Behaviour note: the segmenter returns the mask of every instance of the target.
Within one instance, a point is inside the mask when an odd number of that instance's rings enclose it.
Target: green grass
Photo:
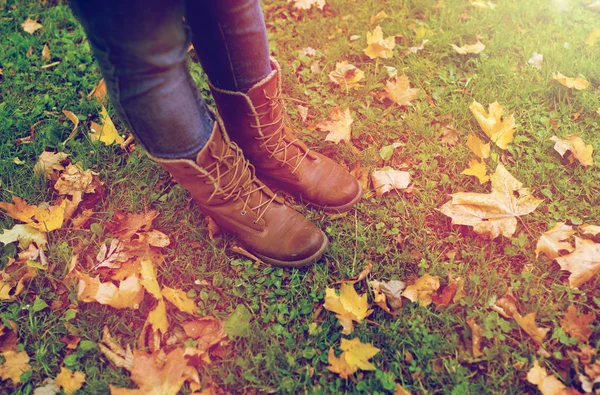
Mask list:
[[[358,163],[372,170],[387,165],[405,165],[413,178],[414,194],[392,193],[382,198],[369,194],[347,216],[333,217],[301,206],[302,213],[327,232],[332,246],[320,262],[306,271],[259,267],[229,251],[230,237],[211,243],[202,217],[185,192],[138,150],[130,154],[88,140],[89,120],[96,120],[100,105],[84,98],[101,79],[83,32],[64,2],[0,0],[0,68],[0,201],[9,201],[14,194],[36,204],[53,198],[52,189],[31,170],[43,150],[66,151],[74,161],[99,173],[107,191],[96,207],[93,222],[103,225],[118,209],[132,213],[154,208],[161,213],[154,225],[172,237],[165,264],[158,270],[160,283],[193,292],[200,314],[226,318],[242,303],[253,313],[250,336],[235,340],[232,354],[201,371],[231,393],[392,393],[395,381],[414,393],[474,394],[479,393],[518,394],[538,392],[525,378],[535,358],[570,386],[578,386],[572,355],[579,347],[560,328],[560,320],[570,302],[587,311],[600,312],[600,282],[597,277],[578,290],[568,289],[565,272],[545,257],[535,258],[535,244],[540,234],[559,220],[600,225],[600,173],[597,166],[567,165],[552,148],[551,136],[579,132],[584,141],[600,151],[598,45],[589,49],[583,42],[598,23],[598,15],[576,1],[502,0],[494,10],[476,8],[461,0],[328,1],[326,10],[297,11],[283,0],[268,0],[264,5],[271,49],[283,67],[285,94],[308,101],[311,123],[325,118],[334,106],[349,107],[354,118],[352,145],[324,142],[324,132],[301,130],[300,136],[313,148],[351,167]],[[138,312],[76,302],[77,289],[61,283],[76,247],[99,245],[105,236],[60,230],[50,233],[49,259],[53,268],[30,282],[27,291],[14,301],[0,301],[0,319],[18,323],[20,344],[30,357],[33,371],[17,388],[1,382],[5,393],[30,394],[46,377],[55,378],[62,365],[86,372],[87,383],[78,393],[108,393],[108,385],[131,386],[126,371],[113,367],[96,348],[68,351],[60,338],[73,331],[89,341],[99,342],[104,324],[124,343],[134,343],[150,307],[144,304]],[[474,99],[486,106],[496,100],[517,119],[516,139],[505,154],[509,171],[545,202],[533,213],[524,217],[512,239],[485,240],[466,227],[454,226],[437,209],[458,191],[487,192],[489,187],[462,173],[472,156],[465,144],[468,133],[482,133],[468,107]],[[343,336],[335,315],[321,308],[326,288],[336,281],[356,275],[369,262],[374,263],[370,279],[412,281],[426,273],[445,278],[448,272],[466,279],[466,297],[442,311],[409,303],[395,319],[376,307],[370,322],[357,325],[352,336]],[[356,337],[383,350],[372,359],[378,371],[357,373],[347,381],[326,370],[329,347],[339,348],[340,338]],[[516,292],[521,313],[537,311],[537,325],[552,329],[544,343],[545,356],[518,326],[489,309],[494,298],[502,296],[510,286]],[[384,66],[393,66],[410,77],[411,85],[421,89],[413,107],[390,109],[368,93],[382,90],[387,77]],[[385,36],[398,35],[393,59],[370,60],[363,54],[370,17],[384,9],[391,17],[380,22]],[[365,71],[363,87],[346,94],[330,83],[327,74],[343,59]],[[484,357],[474,359],[470,352],[469,318],[474,318],[484,331]],[[585,91],[568,90],[552,79],[554,72],[585,77],[592,85]],[[480,55],[458,56],[448,44],[472,44],[479,35],[486,48]],[[82,120],[78,137],[63,145],[72,125],[60,111],[71,110]],[[459,133],[459,143],[452,147],[441,142],[442,123],[452,123]],[[380,147],[399,141],[405,143],[386,164],[378,155]],[[418,54],[405,54],[408,48],[420,43],[413,29],[423,25],[428,42]],[[45,27],[31,36],[19,27],[27,17],[37,17]],[[41,70],[43,44],[48,44],[57,66]],[[199,66],[191,60],[192,75],[203,93],[209,90]],[[31,310],[37,295],[47,303],[62,301],[58,309]],[[0,268],[17,253],[14,245],[0,247]],[[533,51],[545,55],[541,72],[526,64]],[[14,140],[28,135],[35,124],[35,142],[19,146]],[[589,344],[598,350],[600,326],[596,320]],[[0,229],[11,228],[13,220],[0,214]],[[320,59],[322,73],[310,73],[310,63]],[[318,50],[316,57],[300,55],[307,45]],[[293,105],[289,106],[293,122],[301,123]],[[371,292],[363,282],[357,286],[360,293]],[[68,305],[77,304],[78,313],[73,318]],[[581,116],[573,122],[570,115],[582,108]],[[119,130],[126,130],[108,107]],[[487,161],[494,170],[498,156]],[[197,279],[207,281],[209,286],[195,285]],[[457,250],[453,260],[445,254]]]

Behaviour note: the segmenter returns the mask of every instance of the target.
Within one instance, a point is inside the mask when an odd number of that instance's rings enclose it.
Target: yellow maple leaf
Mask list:
[[[426,274],[416,280],[414,284],[407,286],[405,290],[403,291],[402,296],[405,297],[413,302],[418,302],[422,306],[426,306],[432,303],[432,296],[433,292],[440,288],[440,284],[439,277]]]
[[[106,109],[103,105],[100,116],[103,124],[98,124],[92,121],[90,128],[92,132],[88,135],[92,141],[98,140],[102,142],[106,145],[117,144],[121,144],[125,141],[119,134]]]
[[[477,54],[481,52],[485,49],[485,45],[479,41],[478,41],[474,44],[470,44],[464,45],[460,47],[454,44],[450,44],[453,49],[458,53],[463,55],[473,53],[473,54]]]
[[[131,276],[120,282],[118,287],[111,282],[101,282],[97,276],[93,278],[84,273],[77,272],[77,277],[79,278],[78,295],[78,300],[85,302],[95,302],[111,306],[118,309],[125,308],[138,309],[144,295],[144,290],[138,276]]]
[[[329,364],[328,369],[333,372],[338,373],[341,378],[348,378],[350,374],[352,374],[359,370],[376,370],[376,368],[369,360],[381,350],[369,344],[360,342],[360,339],[356,338],[350,340],[342,338],[340,347],[343,351],[339,358],[334,355],[333,348],[330,348],[328,358]]]
[[[154,309],[149,313],[146,321],[144,325],[144,328],[151,326],[153,332],[157,332],[159,331],[163,334],[165,334],[169,327],[169,323],[166,310],[166,306],[164,300],[160,299]]]
[[[193,299],[189,298],[185,292],[181,290],[163,286],[161,293],[165,299],[170,302],[174,305],[181,311],[192,315],[196,315],[196,305]]]
[[[385,95],[392,101],[397,104],[401,106],[411,106],[411,100],[416,99],[419,88],[410,88],[410,84],[408,76],[404,75],[400,76],[396,76],[394,81],[388,80],[386,83],[385,91],[386,91]]]
[[[335,107],[331,112],[328,120],[321,121],[316,127],[322,130],[329,132],[324,141],[331,141],[338,144],[341,140],[350,141],[351,135],[351,125],[353,122],[349,108],[342,111],[340,107]]]
[[[476,135],[470,134],[467,139],[466,145],[478,158],[485,159],[489,157],[491,148],[489,143],[484,144],[482,140],[477,137]]]
[[[562,157],[568,150],[570,153],[569,159],[572,164],[577,159],[584,166],[590,166],[594,164],[592,155],[593,151],[593,146],[589,144],[587,146],[579,136],[579,132],[565,136],[565,139],[561,139],[556,136],[553,136],[549,139],[555,142],[554,148]]]
[[[571,88],[578,90],[582,90],[588,87],[590,83],[586,80],[582,78],[572,78],[564,76],[560,73],[555,73],[553,78],[566,87]]]
[[[594,278],[600,271],[600,243],[596,243],[591,240],[575,237],[575,248],[573,252],[568,255],[554,258],[563,270],[571,272],[569,279],[569,286],[573,288],[578,288],[586,282]]]
[[[345,283],[341,285],[339,297],[333,288],[326,288],[326,292],[324,308],[335,313],[343,327],[342,334],[350,334],[353,329],[353,321],[360,323],[364,319],[371,314],[373,310],[369,309],[369,305],[367,299],[367,294],[359,296],[353,286]]]
[[[357,88],[361,86],[358,82],[364,78],[364,72],[355,66],[350,64],[346,61],[336,62],[335,70],[329,73],[329,79],[334,83],[340,86],[341,90],[346,92],[350,89]]]
[[[536,359],[532,368],[528,371],[527,376],[527,381],[537,386],[540,391],[543,395],[559,395],[564,392],[568,388],[563,384],[553,375],[548,375],[545,369],[540,366]]]
[[[381,11],[375,15],[370,17],[370,24],[372,25],[380,22],[380,21],[385,19],[389,17],[387,13],[385,11]]]
[[[42,27],[42,25],[35,20],[32,20],[32,19],[28,17],[21,25],[24,31],[30,34],[32,34],[36,31]]]
[[[23,373],[33,370],[29,363],[29,357],[25,351],[18,352],[10,350],[0,353],[6,360],[0,366],[0,378],[3,380],[11,379],[14,384],[21,383],[20,378]]]
[[[379,58],[383,58],[385,59],[393,57],[393,51],[392,51],[395,46],[395,36],[391,36],[385,39],[383,37],[383,32],[381,27],[378,25],[372,32],[367,32],[367,43],[368,47],[364,49],[364,53],[371,59]]]
[[[571,252],[574,248],[571,243],[563,241],[574,235],[575,231],[571,226],[567,225],[563,222],[559,222],[550,230],[542,234],[536,245],[536,259],[542,251],[548,258],[553,259],[559,256],[559,251],[564,250]]]
[[[29,205],[25,200],[16,196],[12,197],[13,204],[4,202],[0,202],[0,209],[5,210],[5,214],[9,216],[22,222],[28,223],[33,222],[32,217],[36,214],[37,210],[36,206]]]
[[[487,175],[487,171],[486,164],[483,162],[478,160],[472,159],[469,164],[469,167],[460,174],[471,175],[476,177],[479,179],[480,185],[490,180],[490,176]]]
[[[55,384],[63,388],[64,392],[68,395],[71,395],[81,388],[85,382],[85,374],[78,371],[74,372],[67,368],[61,366],[61,371],[57,376],[54,381]]]
[[[61,227],[64,219],[65,209],[67,202],[63,201],[59,206],[36,206],[30,205],[23,199],[13,196],[13,204],[10,203],[0,202],[0,209],[5,210],[7,215],[13,218],[26,223],[30,226],[44,232],[48,232],[57,229]]]
[[[497,101],[489,105],[489,113],[486,112],[484,108],[480,103],[473,101],[469,108],[475,117],[481,128],[490,139],[493,142],[499,147],[503,149],[507,149],[508,144],[512,142],[514,138],[515,124],[514,116],[512,114],[503,118],[504,111]]]
[[[476,233],[489,236],[493,239],[501,234],[510,238],[516,230],[517,222],[517,217],[530,213],[535,210],[542,200],[536,198],[517,180],[510,174],[502,164],[498,164],[495,173],[491,175],[491,193],[487,194],[460,192],[452,195],[452,200],[443,205],[439,210],[444,214],[452,218],[452,224],[473,226]],[[514,196],[517,191],[518,197]]]

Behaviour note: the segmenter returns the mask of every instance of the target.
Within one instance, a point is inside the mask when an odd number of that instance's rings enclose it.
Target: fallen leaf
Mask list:
[[[103,78],[102,78],[94,88],[88,95],[87,97],[90,98],[94,98],[96,99],[102,103],[106,103],[106,99],[105,99],[107,92],[107,90],[105,82]]]
[[[68,395],[71,395],[81,388],[85,382],[85,374],[79,371],[73,372],[69,369],[61,366],[61,371],[54,381],[54,385],[55,384],[63,388],[64,392]]]
[[[393,57],[393,51],[392,51],[395,46],[395,37],[391,36],[385,39],[383,37],[383,32],[381,27],[379,25],[371,32],[367,32],[367,43],[368,47],[364,49],[364,53],[371,59],[379,58],[383,58],[385,59]]]
[[[400,147],[405,146],[405,144],[400,142],[399,142],[394,143],[383,147],[379,150],[379,154],[381,158],[385,161],[390,160],[393,155],[395,149]]]
[[[420,303],[418,304],[422,306],[426,306],[432,303],[432,298],[433,292],[440,288],[440,284],[438,276],[433,276],[426,274],[416,280],[414,284],[407,286],[402,295],[404,297],[410,300],[410,301]]]
[[[339,358],[335,356],[333,348],[330,348],[328,357],[329,365],[327,369],[338,374],[341,378],[346,379],[352,374],[359,370],[376,370],[376,368],[369,360],[381,350],[367,343],[363,343],[357,338],[352,339],[350,340],[342,338],[340,347],[343,351]]]
[[[55,384],[53,379],[46,378],[43,382],[42,381],[43,386],[38,387],[33,391],[33,395],[55,395],[60,392],[60,388],[59,386]]]
[[[389,17],[387,13],[385,11],[381,11],[375,15],[370,17],[370,23],[371,25],[376,24],[385,19]]]
[[[396,170],[388,166],[387,166],[379,170],[374,171],[371,175],[371,179],[377,195],[381,196],[393,190],[403,189],[407,188],[411,180],[409,172]]]
[[[408,53],[416,53],[424,49],[424,45],[429,41],[428,39],[424,39],[418,46],[414,46],[409,48],[408,51]]]
[[[32,227],[28,225],[19,224],[8,230],[5,229],[0,235],[0,243],[7,244],[17,241],[19,242],[19,245],[22,249],[26,244],[27,246],[30,242],[34,242],[40,247],[44,246],[47,242],[47,238],[46,234],[37,229]]]
[[[561,327],[568,334],[576,338],[581,342],[585,343],[594,332],[589,326],[596,318],[596,313],[582,314],[578,314],[577,309],[572,303],[568,308],[564,316],[560,321]]]
[[[536,198],[517,180],[510,174],[502,164],[498,164],[495,173],[491,175],[491,193],[487,194],[460,192],[452,195],[452,200],[443,205],[439,210],[444,214],[452,218],[452,224],[473,226],[475,232],[482,235],[488,235],[493,239],[501,235],[511,237],[516,230],[517,222],[517,217],[533,212],[542,201]]]
[[[471,5],[476,7],[483,8],[495,9],[496,5],[490,1],[484,2],[486,1],[478,0],[473,0],[472,2],[471,0]]]
[[[196,305],[193,299],[190,299],[184,291],[178,289],[174,289],[169,287],[163,286],[161,293],[165,299],[177,307],[181,311],[192,315],[196,315]]]
[[[448,273],[448,285],[444,287],[441,293],[436,293],[432,294],[432,301],[436,308],[444,308],[450,305],[451,302],[457,302],[457,295],[459,301],[462,296],[456,294],[463,289],[460,282],[460,277],[456,280],[452,277],[451,273]]]
[[[490,113],[486,112],[484,108],[480,103],[473,101],[469,108],[475,117],[480,126],[485,133],[496,145],[502,149],[507,149],[508,144],[512,142],[514,138],[515,126],[514,116],[512,114],[503,118],[504,109],[497,102],[491,103],[488,108]]]
[[[340,107],[335,107],[331,112],[328,120],[322,121],[316,125],[317,128],[329,132],[324,141],[331,141],[338,144],[341,140],[350,141],[351,137],[351,125],[353,122],[349,108],[342,111]]]
[[[78,117],[72,112],[67,110],[62,110],[63,114],[74,124],[73,128],[71,132],[67,138],[63,143],[64,145],[69,140],[75,136],[76,134],[77,128],[78,130],[79,121]]]
[[[590,235],[594,236],[600,233],[600,226],[597,226],[588,224],[584,224],[579,227],[579,229],[583,234]]]
[[[100,116],[102,124],[98,124],[94,122],[92,122],[90,127],[91,131],[89,135],[91,141],[96,141],[98,140],[102,142],[106,145],[116,144],[120,144],[124,143],[124,139],[120,136],[113,123],[105,107],[103,105]]]
[[[5,210],[7,215],[22,222],[26,223],[30,226],[44,232],[48,232],[60,228],[63,222],[66,202],[64,202],[58,206],[49,206],[43,207],[42,205],[38,206],[29,205],[25,200],[15,196],[12,196],[13,204],[10,203],[0,202],[0,209]]]
[[[358,82],[364,78],[364,72],[346,61],[336,62],[335,70],[329,73],[329,79],[334,83],[340,86],[341,90],[346,92],[350,89],[357,88],[361,86]]]
[[[352,285],[342,284],[340,288],[339,297],[333,288],[326,288],[326,292],[324,308],[335,313],[343,328],[342,334],[350,334],[353,329],[353,321],[360,323],[374,311],[370,309],[367,299],[367,294],[359,296]]]
[[[338,281],[333,284],[336,284],[346,283],[353,284],[362,281],[370,274],[373,264],[374,263],[370,262],[365,265],[365,266],[355,279],[347,279]]]
[[[589,48],[593,47],[595,45],[597,41],[600,37],[600,28],[596,27],[592,30],[588,36],[585,41],[586,46]]]
[[[0,354],[4,358],[4,362],[0,366],[0,378],[3,380],[11,379],[14,385],[20,383],[20,378],[23,373],[33,370],[29,363],[29,357],[25,351],[18,352],[14,351],[7,351]]]
[[[399,384],[396,383],[396,385],[395,390],[393,395],[412,395],[412,394]]]
[[[571,226],[567,225],[563,222],[559,222],[550,230],[544,233],[537,242],[535,253],[536,251],[536,259],[541,251],[550,259],[558,258],[560,250],[565,250],[569,252],[572,252],[574,248],[571,243],[563,241],[574,235],[575,231]]]
[[[102,185],[98,178],[98,174],[90,170],[84,170],[77,165],[69,164],[60,175],[54,186],[55,190],[57,190],[60,195],[69,195],[73,196],[79,193],[94,193],[99,185]]]
[[[6,325],[0,323],[0,354],[8,351],[18,351],[18,329],[16,324],[12,321],[8,321]]]
[[[482,356],[481,348],[482,330],[480,326],[475,322],[474,318],[467,319],[467,323],[471,330],[472,342],[472,351],[473,357],[478,358]]]
[[[482,184],[488,182],[491,176],[487,175],[487,171],[486,164],[483,162],[478,160],[472,159],[469,163],[469,168],[465,169],[461,174],[470,175],[477,177],[481,185]]]
[[[527,376],[527,381],[532,384],[536,385],[542,394],[543,395],[567,395],[569,392],[564,392],[568,388],[563,384],[553,375],[548,375],[545,369],[540,366],[536,359],[532,368],[528,371]]]
[[[571,272],[569,279],[569,286],[573,288],[578,288],[586,282],[594,278],[600,270],[600,243],[595,243],[591,240],[583,239],[575,237],[575,250],[568,255],[555,258],[562,270]]]
[[[455,128],[451,125],[447,125],[443,127],[443,129],[441,141],[449,145],[449,146],[453,146],[457,144],[459,139],[458,134]]]
[[[224,322],[212,316],[206,316],[196,320],[184,322],[182,326],[187,336],[197,341],[197,345],[196,348],[202,351],[207,351],[211,348],[227,338],[224,328]]]
[[[144,295],[144,290],[138,276],[131,276],[120,282],[118,287],[111,282],[101,282],[97,276],[93,278],[83,273],[76,273],[79,279],[78,294],[78,300],[85,302],[95,302],[111,306],[118,309],[125,308],[129,308],[138,309]]]
[[[593,166],[593,159],[592,155],[593,151],[593,146],[589,144],[587,146],[579,136],[579,133],[566,135],[564,139],[561,139],[556,136],[553,136],[549,139],[555,142],[554,148],[562,157],[568,150],[570,153],[569,159],[571,164],[577,159],[584,166]]]
[[[553,74],[553,78],[563,85],[569,88],[573,88],[577,90],[581,90],[585,89],[589,86],[589,82],[582,78],[572,78],[564,76],[560,73]]]
[[[458,46],[454,44],[450,44],[453,49],[458,53],[464,55],[474,53],[472,54],[477,54],[481,52],[485,49],[485,45],[482,42],[478,41],[474,44],[466,45],[459,47]]]
[[[46,61],[50,61],[51,57],[50,50],[47,44],[45,44],[42,51],[42,59]]]
[[[308,107],[303,106],[299,104],[297,106],[298,113],[300,116],[303,122],[306,123],[308,118]]]
[[[401,106],[408,106],[412,105],[410,101],[416,99],[419,88],[410,88],[410,83],[407,75],[403,75],[401,76],[396,76],[395,81],[387,80],[385,89],[386,91],[385,95],[393,102]]]
[[[548,332],[551,328],[540,328],[536,326],[535,322],[536,312],[531,312],[522,317],[519,312],[515,312],[513,317],[517,323],[537,344],[541,345]]]
[[[32,34],[36,31],[42,27],[42,25],[35,20],[32,20],[32,19],[28,17],[21,25],[24,31],[30,34]]]
[[[222,233],[220,228],[216,222],[209,216],[205,216],[205,221],[209,236],[210,240],[214,240],[219,237]]]
[[[47,179],[51,179],[53,171],[59,171],[64,170],[64,166],[59,163],[63,161],[69,156],[69,154],[62,152],[55,153],[53,152],[44,151],[40,156],[33,169],[34,174],[38,175],[44,174]]]
[[[537,69],[540,70],[542,69],[543,55],[536,52],[534,52],[531,57],[528,61],[528,64]]]

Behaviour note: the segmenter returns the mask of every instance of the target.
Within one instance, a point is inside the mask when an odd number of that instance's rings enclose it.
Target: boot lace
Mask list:
[[[286,140],[286,135],[284,131],[285,115],[285,108],[283,108],[283,100],[288,100],[305,103],[299,100],[277,95],[271,96],[265,91],[263,92],[268,101],[254,107],[259,119],[259,125],[250,124],[250,127],[257,129],[273,126],[277,126],[275,130],[262,136],[255,136],[257,140],[261,141],[260,146],[265,148],[269,155],[269,159],[274,157],[281,162],[281,167],[287,165],[292,168],[291,173],[295,173],[304,159],[308,156],[313,157],[309,149],[300,144],[300,140],[295,138],[290,141]],[[292,156],[288,158],[288,148],[295,145],[298,147],[296,155]],[[263,124],[262,119],[267,116],[273,120]],[[282,158],[275,155],[280,154],[284,154]],[[253,117],[255,114],[246,114]],[[273,117],[278,114],[276,118]]]
[[[245,215],[248,209],[254,213],[257,217],[254,221],[255,225],[263,217],[269,207],[276,198],[276,193],[270,198],[266,198],[266,193],[261,192],[266,186],[257,179],[254,172],[254,167],[245,159],[241,150],[234,142],[230,142],[229,146],[226,144],[222,144],[223,148],[220,152],[214,152],[214,143],[210,150],[215,161],[205,168],[208,174],[198,174],[197,176],[201,178],[208,178],[204,183],[214,185],[214,190],[208,199],[208,202],[215,198],[220,196],[222,200],[226,201],[239,198],[243,200],[244,204],[240,214]],[[250,208],[250,202],[252,195],[258,192],[258,203]]]

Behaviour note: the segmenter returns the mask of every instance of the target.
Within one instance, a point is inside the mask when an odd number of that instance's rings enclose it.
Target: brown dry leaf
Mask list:
[[[568,150],[570,153],[569,157],[570,164],[577,160],[584,166],[591,166],[594,164],[592,155],[593,151],[593,146],[589,144],[587,146],[579,136],[579,133],[567,135],[564,139],[561,139],[556,136],[553,136],[549,139],[555,142],[554,149],[563,157]]]
[[[111,282],[101,282],[97,276],[93,278],[84,273],[75,273],[79,279],[78,294],[78,300],[85,302],[96,302],[114,307],[119,309],[124,308],[129,308],[138,309],[144,295],[144,290],[138,276],[131,276],[120,282],[118,287]]]
[[[309,111],[308,107],[298,104],[296,107],[297,107],[298,114],[299,114],[304,124],[305,122],[306,124],[308,117],[308,111]]]
[[[482,140],[477,137],[476,135],[470,134],[467,139],[466,145],[477,157],[481,159],[485,159],[489,157],[491,148],[489,143],[484,144]]]
[[[63,161],[69,156],[69,154],[62,152],[55,153],[53,152],[44,151],[40,156],[38,160],[33,169],[34,174],[38,175],[44,174],[46,179],[51,179],[53,171],[59,171],[64,170],[64,166],[59,163]]]
[[[432,296],[434,292],[440,287],[440,282],[438,277],[426,274],[416,280],[414,284],[407,286],[402,295],[404,297],[414,302],[418,302],[422,306],[426,306],[432,303]]]
[[[591,84],[583,78],[572,78],[564,76],[560,73],[555,73],[553,78],[566,87],[571,88],[578,90],[582,90],[587,88]]]
[[[25,282],[33,278],[37,277],[37,273],[36,269],[30,266],[25,266],[25,270],[23,270],[25,262],[16,262],[10,259],[4,270],[0,271],[0,300],[11,300],[22,293],[25,288]]]
[[[371,59],[379,58],[383,58],[385,59],[393,57],[393,51],[392,51],[395,46],[395,36],[391,36],[385,39],[383,37],[383,32],[381,27],[378,25],[372,32],[367,32],[367,43],[368,47],[364,49],[364,53]]]
[[[575,237],[575,249],[570,255],[555,258],[562,270],[571,272],[569,279],[569,286],[573,288],[578,288],[586,282],[594,278],[600,270],[600,243],[595,243],[591,240],[583,239]]]
[[[472,351],[473,357],[478,358],[484,355],[481,350],[482,331],[481,327],[475,322],[474,318],[467,319],[467,323],[471,330],[472,338]]]
[[[488,182],[491,176],[487,175],[487,170],[485,162],[473,159],[469,163],[469,168],[465,169],[461,174],[470,175],[477,177],[481,185],[482,184]]]
[[[408,76],[404,75],[396,76],[394,81],[388,80],[386,83],[385,91],[385,96],[395,103],[401,106],[411,106],[411,100],[417,99],[417,94],[420,89],[418,88],[410,88],[410,84]]]
[[[13,204],[10,203],[0,202],[0,209],[5,210],[7,215],[13,218],[26,223],[30,226],[43,232],[48,232],[61,228],[64,218],[66,203],[64,201],[58,206],[50,206],[46,203],[36,206],[30,205],[23,199],[13,196]]]
[[[55,384],[63,388],[64,392],[68,395],[71,395],[81,388],[85,382],[85,374],[79,371],[73,372],[69,369],[61,366],[61,371],[54,380],[54,384]]]
[[[581,342],[587,342],[594,331],[588,326],[597,318],[595,313],[584,314],[578,315],[576,306],[572,304],[568,308],[564,316],[560,321],[562,329],[570,335],[576,338]]]
[[[522,317],[519,312],[515,312],[513,317],[517,323],[537,344],[541,345],[548,332],[551,328],[540,328],[536,326],[535,321],[536,312],[531,312]]]
[[[408,391],[399,384],[396,383],[396,387],[393,395],[412,395],[411,392]]]
[[[327,369],[338,374],[341,378],[346,379],[352,374],[359,370],[376,370],[376,368],[369,360],[381,350],[367,343],[363,343],[357,338],[352,339],[350,340],[342,338],[340,347],[343,351],[340,357],[336,357],[332,348],[330,348],[328,357],[329,365]]]
[[[538,257],[540,252],[544,253],[549,259],[553,259],[559,256],[559,253],[562,249],[572,253],[574,248],[571,243],[563,241],[572,236],[575,232],[571,226],[567,225],[563,222],[559,222],[550,230],[544,233],[537,242],[536,251],[536,258]]]
[[[600,226],[592,225],[588,224],[584,224],[579,227],[579,229],[583,234],[595,236],[595,235],[600,234]]]
[[[334,83],[339,86],[342,91],[347,93],[349,89],[356,88],[361,86],[358,82],[364,78],[364,72],[355,66],[350,64],[346,61],[336,62],[335,70],[329,73],[329,79]]]
[[[69,349],[76,349],[81,339],[79,336],[77,336],[70,334],[68,334],[60,338],[60,341],[65,343],[68,350]]]
[[[163,286],[161,293],[164,298],[175,306],[181,311],[192,315],[196,315],[196,305],[193,299],[189,298],[185,292],[181,290]]]
[[[111,231],[120,239],[126,241],[130,240],[133,235],[139,232],[151,231],[153,220],[160,214],[155,210],[151,210],[143,213],[131,213],[115,212],[111,226]]]
[[[47,44],[45,44],[42,51],[42,59],[45,61],[50,61],[51,57],[50,50]]]
[[[17,351],[18,335],[17,325],[13,321],[9,321],[7,326],[0,323],[0,353],[8,351]]]
[[[331,112],[328,120],[321,121],[316,127],[322,130],[329,132],[324,141],[331,141],[338,144],[341,140],[350,141],[351,137],[351,125],[353,122],[349,108],[342,111],[340,107],[335,107]]]
[[[482,42],[478,41],[474,44],[470,44],[464,45],[460,47],[454,44],[450,44],[453,49],[458,53],[463,55],[468,54],[477,54],[481,52],[485,49],[485,45]]]
[[[377,195],[381,196],[395,189],[398,190],[407,188],[410,183],[411,178],[409,172],[396,170],[388,166],[387,166],[379,170],[374,171],[371,175],[371,179]]]
[[[176,348],[167,354],[162,349],[154,354],[150,354],[137,350],[133,350],[133,361],[130,368],[131,376],[131,380],[140,388],[135,390],[126,389],[110,386],[112,395],[154,394],[167,395],[177,395],[186,382],[193,383],[200,385],[200,381],[196,369],[188,364],[188,360],[185,355],[183,348]]]
[[[103,78],[102,78],[99,82],[94,88],[88,95],[87,97],[90,98],[94,98],[96,99],[102,103],[106,103],[106,99],[105,99],[107,92],[107,90],[105,82]]]
[[[211,316],[206,316],[195,320],[184,322],[182,325],[186,335],[198,341],[198,348],[208,349],[222,340],[225,340],[227,336],[224,332],[224,325],[223,321]],[[203,346],[199,347],[201,343]]]
[[[482,129],[489,138],[493,142],[501,149],[507,149],[509,143],[510,143],[514,140],[515,124],[514,116],[512,114],[508,116],[503,116],[504,111],[497,101],[488,105],[489,112],[486,112],[484,108],[480,103],[473,101],[469,108]]]
[[[453,146],[457,144],[459,139],[458,134],[455,128],[451,125],[446,125],[443,129],[441,141],[449,145],[449,146]]]
[[[381,11],[375,15],[370,17],[370,23],[371,25],[376,24],[385,19],[389,17],[387,13],[385,11]]]
[[[448,285],[444,288],[440,294],[432,294],[432,301],[436,308],[444,308],[450,305],[451,302],[457,302],[463,296],[458,294],[459,291],[464,292],[462,289],[464,285],[460,278],[454,279],[450,273],[448,273]]]
[[[386,282],[382,282],[374,280],[368,282],[372,289],[374,294],[374,302],[385,311],[395,316],[397,312],[403,306],[402,297],[402,291],[406,288],[406,284],[404,282],[397,280],[393,280]]]
[[[368,262],[363,269],[358,275],[355,279],[350,279],[340,280],[335,282],[334,285],[343,283],[354,284],[363,280],[367,277],[368,274],[370,274],[373,264],[372,262]]]
[[[42,27],[42,25],[35,20],[32,20],[32,19],[28,17],[21,25],[24,31],[30,34],[32,34],[36,31]]]
[[[6,360],[0,366],[0,378],[3,380],[11,379],[15,385],[21,382],[20,378],[23,373],[33,370],[29,363],[29,357],[25,351],[18,352],[14,351],[7,351],[0,354]]]
[[[353,321],[360,323],[374,311],[368,308],[367,294],[359,296],[352,285],[342,284],[340,288],[339,297],[333,288],[326,288],[326,292],[324,308],[335,313],[343,328],[342,334],[350,334],[353,329]]]
[[[65,170],[60,175],[54,186],[54,188],[58,191],[60,195],[69,195],[74,196],[78,194],[88,193],[92,193],[96,192],[96,188],[104,184],[98,179],[98,174],[90,170],[84,170],[77,165],[69,164]]]
[[[527,381],[537,386],[542,395],[568,395],[568,388],[563,384],[553,375],[548,375],[545,368],[542,368],[536,359],[532,368],[527,372]]]
[[[452,200],[443,205],[439,210],[444,214],[452,218],[452,224],[473,226],[475,232],[482,235],[488,235],[493,239],[502,234],[506,237],[511,237],[516,230],[517,222],[517,217],[530,213],[535,210],[542,200],[536,198],[517,180],[510,174],[502,164],[498,164],[495,172],[491,177],[491,184],[492,192],[488,194],[461,192],[452,195]],[[518,192],[518,197],[514,195]]]
[[[219,237],[222,233],[220,228],[214,220],[209,216],[205,216],[205,221],[209,236],[210,240],[214,240]]]
[[[72,112],[67,110],[62,110],[63,114],[74,124],[74,126],[71,132],[67,138],[63,143],[64,144],[76,135],[77,129],[78,129],[79,121],[78,117]]]
[[[357,162],[353,168],[350,172],[350,173],[359,183],[363,189],[363,191],[367,191],[368,190],[369,182],[369,171],[367,168],[363,167]]]
[[[92,122],[90,127],[91,131],[89,135],[90,139],[94,141],[98,140],[102,142],[106,145],[117,144],[123,144],[125,140],[120,136],[105,107],[103,105],[100,116],[102,124],[98,124],[94,122]]]

